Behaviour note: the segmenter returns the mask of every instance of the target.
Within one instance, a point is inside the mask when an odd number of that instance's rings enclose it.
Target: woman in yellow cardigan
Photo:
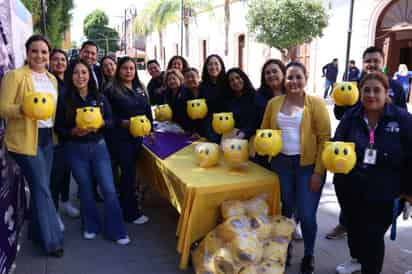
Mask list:
[[[293,62],[286,65],[285,86],[286,94],[272,99],[267,105],[262,123],[261,128],[280,129],[282,133],[283,148],[280,154],[272,160],[271,168],[278,174],[281,186],[282,214],[290,218],[296,212],[296,218],[300,221],[302,229],[305,249],[304,256],[302,260],[300,274],[311,274],[314,270],[314,249],[317,230],[316,214],[321,194],[324,170],[321,160],[321,152],[324,142],[330,139],[331,129],[329,115],[323,100],[305,93],[307,78],[306,68],[300,63]]]
[[[63,257],[63,233],[60,229],[49,186],[53,155],[52,129],[54,124],[54,115],[49,120],[35,120],[27,118],[22,111],[23,98],[33,92],[48,93],[52,95],[55,105],[57,101],[57,82],[54,76],[47,72],[46,66],[49,62],[50,45],[45,37],[38,35],[33,35],[26,41],[27,65],[21,68],[10,71],[4,76],[0,90],[0,116],[6,119],[7,123],[5,134],[5,142],[7,149],[19,165],[28,183],[31,194],[30,204],[31,212],[29,231],[30,238],[35,242],[39,242],[49,256]]]

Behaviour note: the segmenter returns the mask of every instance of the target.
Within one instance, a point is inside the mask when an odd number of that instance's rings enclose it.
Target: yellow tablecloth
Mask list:
[[[280,214],[280,194],[278,178],[275,174],[251,162],[245,167],[239,170],[230,169],[223,161],[217,166],[208,169],[204,169],[197,166],[194,154],[194,143],[163,160],[159,158],[144,146],[137,164],[138,173],[143,179],[152,184],[161,195],[170,201],[180,214],[177,230],[178,242],[177,250],[181,255],[180,267],[184,270],[187,266],[191,244],[195,241],[200,239],[213,229],[220,221],[220,205],[224,200],[239,199],[244,200],[261,193],[267,193],[267,200],[271,207],[272,213]]]

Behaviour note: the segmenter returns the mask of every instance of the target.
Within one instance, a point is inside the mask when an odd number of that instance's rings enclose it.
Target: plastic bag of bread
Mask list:
[[[273,237],[275,238],[268,239],[263,242],[263,259],[266,260],[274,261],[278,261],[283,264],[285,264],[289,242],[286,238],[282,237]]]
[[[230,251],[226,248],[220,248],[214,255],[214,269],[220,274],[238,274],[240,267],[235,261]]]
[[[262,194],[251,199],[244,201],[233,200],[229,201],[224,201],[221,206],[221,210],[224,221],[225,220],[231,217],[245,215],[261,215],[268,216],[269,212],[269,208],[266,202],[266,195]]]
[[[251,231],[250,222],[249,218],[245,216],[236,216],[228,219],[223,223],[218,226],[215,230],[216,231],[216,235],[225,242],[230,242],[237,237],[242,234],[247,233]]]
[[[282,263],[275,261],[270,260],[266,260],[262,262],[256,267],[257,271],[257,274],[283,274],[285,271],[285,267]]]
[[[236,260],[240,265],[257,263],[261,261],[263,254],[263,247],[261,242],[257,238],[255,234],[251,233],[244,233],[246,234],[241,234],[230,242],[228,245],[229,250],[233,256],[234,260]]]
[[[262,215],[252,215],[249,217],[251,230],[255,233],[259,240],[263,240],[267,238],[271,235],[272,227],[273,226],[268,216]]]
[[[273,216],[270,218],[272,225],[272,227],[271,236],[276,237],[283,237],[289,239],[287,240],[291,240],[292,236],[292,234],[295,229],[296,224],[293,220],[286,217],[277,215],[278,216]]]

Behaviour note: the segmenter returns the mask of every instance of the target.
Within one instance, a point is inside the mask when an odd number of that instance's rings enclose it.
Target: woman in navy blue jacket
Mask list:
[[[141,148],[142,142],[142,137],[136,138],[131,135],[129,131],[130,125],[130,118],[139,115],[145,115],[152,122],[152,117],[149,99],[147,97],[142,84],[139,79],[137,72],[136,65],[133,59],[129,57],[124,57],[119,60],[114,81],[111,88],[107,93],[107,95],[112,107],[114,119],[114,127],[109,135],[110,141],[113,147],[113,160],[119,163],[121,172],[120,181],[120,200],[123,211],[123,216],[126,222],[131,222],[135,224],[142,224],[148,222],[148,217],[144,216],[142,212],[141,197],[136,196],[137,182],[136,165],[138,154]]]
[[[281,95],[285,93],[284,88],[284,81],[286,70],[286,68],[282,61],[277,59],[268,59],[264,64],[262,68],[261,75],[261,84],[256,94],[256,103],[257,109],[256,128],[259,128],[262,122],[264,114],[267,104],[269,100],[277,96]],[[268,169],[271,169],[269,161],[267,156],[263,156],[255,155],[254,161],[255,161],[262,166]]]
[[[359,106],[346,112],[337,129],[334,137],[335,141],[355,142],[357,162],[353,170],[347,174],[335,174],[334,178],[335,190],[347,224],[348,238],[348,243],[352,260],[337,267],[337,273],[349,273],[345,270],[356,271],[362,270],[362,274],[381,274],[384,255],[384,235],[397,214],[395,205],[402,194],[407,200],[412,201],[412,186],[409,180],[402,179],[402,174],[411,169],[412,151],[412,117],[408,112],[389,103],[389,93],[390,85],[386,76],[380,72],[372,72],[364,76],[360,84],[361,102]],[[337,151],[334,153],[345,153]]]
[[[185,115],[185,110],[183,107],[182,96],[184,77],[180,70],[176,69],[170,69],[166,71],[165,77],[165,81],[166,89],[163,98],[163,104],[168,104],[172,110],[173,114],[173,120],[177,123],[181,124],[184,119]]]
[[[258,126],[256,121],[257,117],[257,108],[255,96],[256,96],[256,92],[251,82],[246,74],[240,68],[232,68],[227,72],[225,80],[226,92],[227,90],[224,110],[228,112],[232,112],[235,120],[235,130],[237,130],[234,134],[240,138],[244,139],[248,139],[255,134],[256,129]]]
[[[111,108],[105,96],[99,93],[91,73],[90,66],[82,60],[76,60],[70,66],[66,74],[65,81],[66,91],[65,96],[59,98],[58,103],[55,128],[58,134],[66,140],[64,150],[66,158],[70,165],[74,177],[80,188],[81,212],[84,229],[83,233],[83,237],[88,240],[94,239],[101,230],[100,220],[93,194],[92,180],[95,178],[104,197],[104,221],[103,230],[105,235],[108,239],[116,241],[119,244],[128,244],[130,240],[126,232],[119,203],[114,186],[110,158],[103,135],[103,128],[109,128],[112,126],[112,113]],[[77,109],[85,107],[99,107],[102,113],[104,121],[103,127],[97,130],[79,128],[75,123]]]
[[[199,78],[200,80],[199,71],[195,68],[188,68],[184,73],[184,86],[182,91],[182,95],[180,99],[181,103],[180,103],[183,110],[182,117],[180,124],[183,128],[185,130],[197,135],[204,136],[205,134],[205,130],[206,118],[202,119],[193,120],[188,116],[187,111],[187,101],[197,99],[206,99],[205,95],[199,87]]]

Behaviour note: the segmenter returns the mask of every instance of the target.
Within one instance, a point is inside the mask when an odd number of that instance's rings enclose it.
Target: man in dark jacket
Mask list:
[[[329,95],[333,88],[333,85],[336,81],[338,73],[338,59],[336,58],[334,58],[332,62],[326,65],[322,68],[322,73],[323,73],[322,77],[326,77],[325,84],[325,89],[324,98],[327,98],[328,94]]]
[[[88,63],[90,67],[92,72],[92,76],[96,83],[97,88],[99,89],[101,85],[102,81],[100,71],[100,67],[96,64],[97,62],[98,46],[92,41],[85,41],[82,45],[80,51],[79,57],[83,60]]]
[[[344,75],[343,76],[343,81],[348,81],[355,82],[359,81],[360,75],[360,70],[357,68],[354,60],[350,60],[348,67],[345,71]]]
[[[364,51],[363,56],[363,69],[360,80],[362,76],[371,72],[378,71],[382,71],[384,66],[384,55],[382,49],[375,47],[369,47]],[[407,109],[405,99],[402,88],[398,81],[394,80],[390,77],[388,78],[390,85],[389,95],[391,99],[393,104],[401,108]],[[326,236],[327,239],[337,239],[346,236],[345,222],[341,211],[339,218],[339,224],[330,232]],[[334,112],[336,119],[341,120],[345,112],[349,109],[358,107],[359,102],[352,107],[338,106],[335,105]]]
[[[147,67],[148,71],[151,76],[152,77],[147,86],[147,89],[149,94],[150,100],[150,104],[153,105],[158,105],[162,103],[163,97],[163,93],[165,90],[165,86],[164,88],[163,81],[164,73],[160,70],[160,65],[157,60],[149,60],[147,63]]]

